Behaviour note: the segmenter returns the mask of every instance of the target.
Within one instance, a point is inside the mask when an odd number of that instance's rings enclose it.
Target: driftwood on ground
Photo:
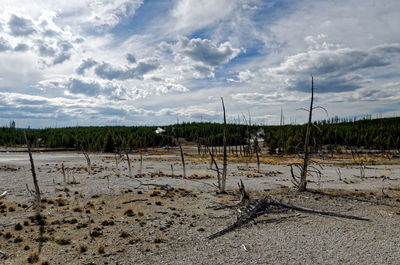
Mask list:
[[[208,239],[213,239],[223,235],[242,226],[243,225],[255,220],[259,216],[270,213],[275,209],[280,209],[284,208],[299,211],[318,214],[343,218],[365,221],[369,221],[369,219],[367,218],[344,214],[335,212],[319,210],[298,206],[286,203],[268,198],[263,198],[258,200],[250,206],[246,212],[237,217],[236,221],[232,224],[225,228],[209,236],[208,235]],[[290,217],[287,216],[281,218],[273,220],[269,222],[278,222]],[[299,215],[294,215],[291,217],[295,217]]]

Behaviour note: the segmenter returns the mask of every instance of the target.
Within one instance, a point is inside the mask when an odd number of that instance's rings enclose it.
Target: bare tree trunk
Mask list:
[[[125,151],[126,155],[128,164],[129,172],[129,177],[132,177],[132,171],[131,164],[129,156],[129,154],[128,150]]]
[[[41,215],[41,198],[40,191],[36,175],[34,163],[32,156],[32,155],[29,142],[26,135],[25,130],[24,132],[24,136],[27,146],[30,160],[32,177],[33,177],[33,181],[35,189],[36,197],[36,214],[39,219]]]
[[[260,171],[260,165],[259,152],[259,148],[257,135],[256,134],[254,141],[254,150],[256,154],[257,162],[257,173],[261,172]]]
[[[115,160],[116,168],[116,172],[118,169],[118,160],[117,153],[113,154],[115,155]]]
[[[142,146],[140,149],[140,169],[139,174],[141,178],[142,175],[142,169],[143,161],[142,150]]]
[[[227,172],[227,147],[226,149],[227,141],[227,133],[226,118],[224,102],[222,96],[221,98],[224,116],[224,123],[223,142],[223,169],[221,182],[220,191],[221,193],[225,193],[226,182]]]
[[[64,187],[66,188],[67,185],[66,176],[64,164],[62,162],[62,169],[63,179]]]
[[[91,168],[91,161],[88,153],[82,146],[81,148],[87,162],[87,168],[88,174],[90,174]]]
[[[177,140],[180,150],[181,157],[183,169],[183,178],[186,178],[186,172],[185,163],[183,150],[181,144],[179,140],[177,138]]]
[[[196,132],[196,137],[197,135],[196,139],[197,145],[198,155],[202,154],[201,153],[201,146],[200,141],[197,130]]]
[[[221,178],[219,168],[217,163],[212,152],[211,153],[210,149],[208,149],[211,159],[211,162],[210,169],[212,165],[214,162],[214,164],[216,168],[215,170],[217,171],[218,185],[219,189],[221,186]]]
[[[306,190],[307,182],[307,170],[309,158],[309,148],[310,134],[312,119],[313,104],[314,94],[314,89],[313,76],[312,78],[311,99],[310,107],[309,112],[309,116],[306,133],[305,142],[305,151],[303,164],[300,179],[300,183],[298,189],[300,191],[304,191]]]

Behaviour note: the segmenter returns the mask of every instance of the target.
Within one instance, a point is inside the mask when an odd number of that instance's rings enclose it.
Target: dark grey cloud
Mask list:
[[[116,79],[120,80],[124,80],[129,79],[134,77],[134,71],[130,68],[127,69],[115,68],[111,65],[103,62],[103,63],[96,67],[95,70],[96,75],[104,79],[111,80]]]
[[[75,94],[83,94],[89,96],[95,96],[99,95],[101,87],[100,84],[94,81],[90,82],[77,79],[71,79],[68,84],[67,87],[70,93]]]
[[[11,49],[11,47],[8,41],[2,37],[0,37],[0,52],[6,51]]]
[[[52,30],[46,30],[43,32],[43,36],[48,37],[54,37],[58,35],[58,33],[56,31]]]
[[[70,42],[63,40],[64,41],[59,41],[58,44],[58,48],[59,46],[61,50],[65,52],[68,51],[70,51],[73,47],[73,46]]]
[[[38,46],[39,51],[39,55],[43,57],[54,57],[56,53],[56,50],[52,47],[45,43],[41,42],[40,42]]]
[[[29,46],[25,44],[21,43],[19,44],[18,45],[14,47],[14,51],[23,52],[27,51],[29,48]]]
[[[56,56],[53,61],[53,65],[60,64],[61,64],[65,61],[70,59],[71,55],[70,53],[65,52],[63,53],[62,53]]]
[[[126,58],[129,63],[134,64],[136,63],[136,59],[133,54],[128,53],[127,55],[126,53]]]
[[[318,93],[340,92],[353,91],[357,89],[362,87],[362,86],[366,81],[362,76],[358,75],[345,75],[340,77],[334,76],[328,76],[314,77],[314,84],[315,92]],[[289,85],[288,90],[300,91],[305,92],[311,92],[311,77],[308,78],[299,78],[292,80],[291,84]]]
[[[311,51],[291,56],[275,71],[279,74],[286,74],[290,75],[295,74],[321,75],[328,74],[343,74],[361,69],[384,66],[389,65],[390,63],[383,54],[375,51],[368,51],[370,52],[348,49],[340,49],[334,50]]]
[[[58,41],[56,46],[52,46],[47,43],[43,41],[38,41],[37,43],[39,55],[43,57],[52,57],[54,58],[50,61],[46,62],[47,65],[54,65],[61,64],[67,60],[69,60],[71,56],[71,52],[70,51],[73,47],[71,43],[67,41]]]
[[[126,89],[119,85],[112,82],[99,82],[95,80],[89,80],[74,78],[70,78],[65,84],[66,87],[71,94],[81,94],[92,97],[100,96],[100,95],[105,97],[111,100],[122,100],[126,97],[127,93]]]
[[[218,47],[209,40],[207,39],[201,39],[197,38],[189,40],[185,38],[180,40],[180,50],[179,52],[187,56],[196,61],[198,61],[210,66],[215,67],[220,66],[228,62],[239,54],[241,50],[233,48],[229,42],[222,43]]]
[[[110,64],[104,62],[95,68],[95,72],[98,77],[109,80],[124,80],[136,78],[137,79],[142,79],[144,74],[145,74],[158,68],[159,66],[159,62],[155,60],[150,60],[148,61],[143,61],[138,63],[135,67],[131,67],[119,68],[115,67]]]
[[[84,42],[84,39],[81,37],[79,37],[75,39],[74,42],[75,43],[79,44]]]
[[[158,61],[154,60],[149,60],[151,61],[145,61],[139,62],[135,68],[133,68],[134,71],[136,75],[141,76],[149,72],[157,69],[160,65]]]
[[[11,34],[15,36],[27,36],[35,32],[32,21],[31,20],[20,17],[13,14],[10,19],[8,23],[8,25],[11,31]]]
[[[94,66],[98,64],[99,63],[91,58],[89,58],[87,59],[82,61],[78,68],[76,69],[76,73],[80,75],[84,75],[86,70],[88,70],[92,68]]]
[[[400,44],[387,44],[374,47],[366,51],[351,49],[323,50],[310,51],[291,56],[278,67],[271,70],[278,75],[285,75],[289,77],[289,90],[309,91],[310,87],[310,76],[314,75],[318,80],[320,92],[338,92],[353,91],[363,86],[367,81],[366,76],[359,73],[371,69],[389,66],[393,63],[395,57],[399,57],[400,53]]]
[[[214,77],[213,68],[208,66],[200,65],[194,65],[193,68],[199,76],[199,77],[203,78],[205,77],[210,78]]]

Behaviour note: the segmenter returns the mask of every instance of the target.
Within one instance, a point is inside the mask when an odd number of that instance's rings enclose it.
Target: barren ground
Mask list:
[[[24,264],[41,247],[38,263],[59,264],[399,264],[400,253],[400,161],[379,156],[361,158],[365,166],[365,176],[361,174],[359,163],[352,161],[348,155],[318,158],[323,166],[321,178],[311,178],[308,188],[324,193],[307,192],[299,193],[292,188],[289,163],[295,160],[290,157],[263,156],[259,173],[254,159],[247,165],[246,160],[231,155],[228,166],[227,195],[216,194],[217,173],[210,169],[209,156],[197,156],[194,147],[186,146],[187,179],[181,178],[182,168],[177,150],[149,150],[144,154],[142,176],[138,176],[140,165],[138,154],[130,155],[132,162],[132,173],[130,177],[126,159],[120,160],[117,168],[113,154],[91,154],[92,168],[88,175],[84,154],[71,152],[53,152],[33,153],[37,173],[42,194],[44,220],[40,222],[32,218],[35,214],[32,196],[27,192],[26,183],[33,190],[28,154],[23,152],[0,152],[0,192],[9,191],[1,201],[0,238],[0,264]],[[237,208],[217,210],[210,206],[237,204],[240,200],[236,185],[241,178],[252,199],[268,196],[285,202],[316,209],[333,211],[370,218],[369,222],[291,211],[280,211],[262,216],[238,229],[211,240],[206,237],[233,223],[239,213]],[[174,189],[168,192],[156,185],[167,185]],[[63,182],[62,162],[65,168],[67,184]]]

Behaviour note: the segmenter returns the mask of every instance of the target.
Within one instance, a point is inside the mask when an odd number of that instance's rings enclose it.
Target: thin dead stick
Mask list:
[[[82,148],[84,147],[81,147],[83,153],[87,162],[87,168],[88,174],[90,174],[91,168],[91,161],[89,155],[87,151]]]
[[[221,178],[219,168],[217,163],[215,159],[213,154],[209,148],[207,148],[211,157],[211,162],[214,163],[214,164],[216,168],[218,180],[218,186],[220,189],[221,185]]]
[[[36,210],[36,214],[39,218],[41,211],[41,200],[40,191],[36,175],[34,163],[32,156],[32,155],[29,142],[26,135],[25,130],[24,132],[24,136],[27,146],[30,160],[32,176],[36,194],[35,196],[36,200],[37,207]]]
[[[115,159],[116,169],[117,172],[118,170],[118,162],[117,153],[114,154]]]
[[[131,163],[130,160],[128,151],[126,149],[126,155],[128,164],[129,172],[129,177],[133,176],[132,175]]]
[[[142,170],[143,160],[142,151],[142,147],[140,147],[140,168],[139,175],[142,176]]]
[[[66,176],[64,164],[62,162],[62,167],[63,181],[65,187],[66,187],[67,181],[66,180]]]
[[[181,157],[183,169],[183,178],[186,178],[186,172],[185,163],[183,150],[180,142],[178,138],[177,140],[180,150]]]
[[[121,204],[126,204],[134,202],[143,201],[148,201],[148,199],[133,199],[131,200],[125,201]]]

